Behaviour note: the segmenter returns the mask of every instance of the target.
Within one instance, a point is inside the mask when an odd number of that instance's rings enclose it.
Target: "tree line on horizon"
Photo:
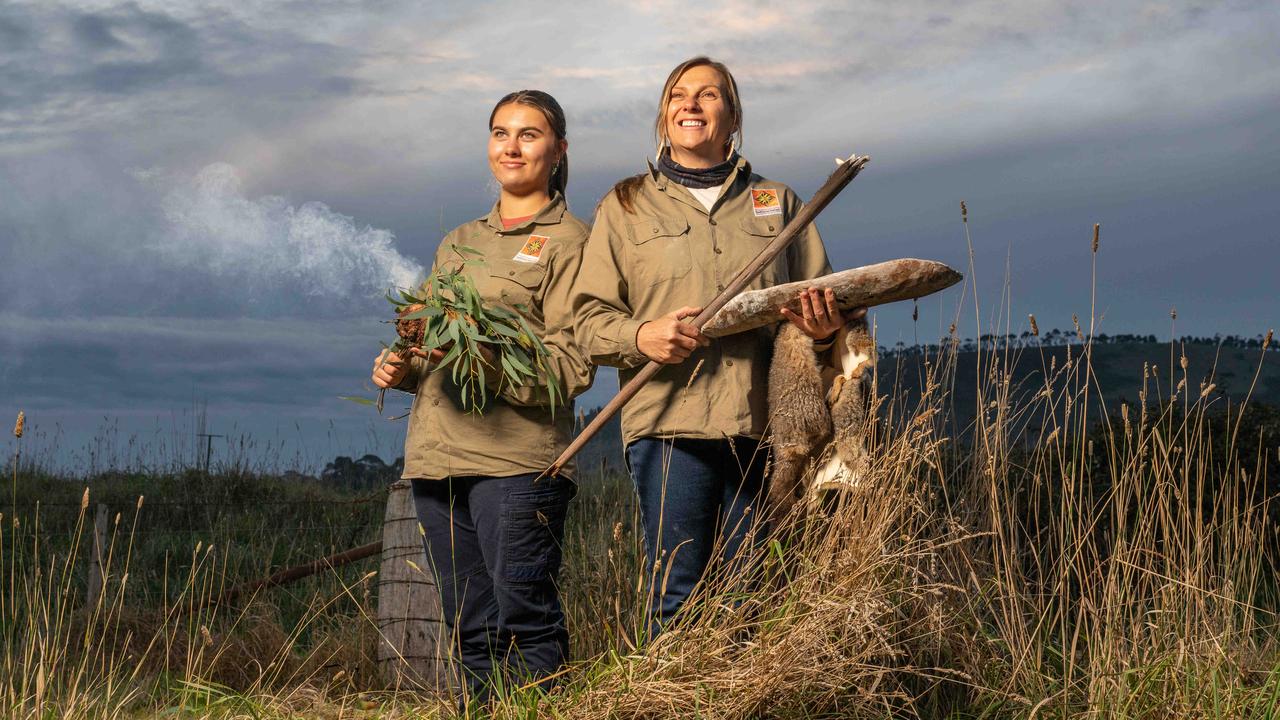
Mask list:
[[[925,353],[934,354],[955,342],[957,352],[972,352],[1008,348],[1039,347],[1061,347],[1071,345],[1083,345],[1088,338],[1080,333],[1054,328],[1040,335],[1027,330],[1019,334],[1010,333],[1002,334],[989,333],[981,335],[977,338],[945,338],[937,343],[923,344],[908,344],[904,341],[899,341],[892,347],[878,346],[880,354],[908,355]],[[1247,350],[1274,351],[1280,350],[1280,344],[1268,343],[1267,336],[1260,334],[1250,337],[1216,333],[1212,336],[1185,335],[1172,339],[1174,343],[1187,345],[1194,344],[1203,344]],[[1091,337],[1094,344],[1114,345],[1133,344],[1154,344],[1162,342],[1155,334],[1119,333],[1115,334],[1099,333]]]

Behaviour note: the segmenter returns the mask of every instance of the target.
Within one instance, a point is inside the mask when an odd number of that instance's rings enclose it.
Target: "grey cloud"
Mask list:
[[[0,336],[26,338],[26,350],[5,366],[4,382],[10,401],[53,410],[83,409],[95,413],[118,413],[137,407],[176,407],[190,400],[193,393],[214,399],[219,412],[249,414],[290,406],[301,414],[321,413],[327,416],[364,413],[362,408],[339,401],[338,395],[373,395],[366,378],[379,342],[392,332],[373,318],[337,321],[301,328],[296,321],[192,318],[134,318],[117,316],[40,318],[0,315]],[[324,364],[309,363],[308,358],[324,357]],[[299,397],[310,399],[299,405]]]
[[[28,25],[18,19],[0,16],[0,56],[11,55],[28,48],[34,34]]]
[[[126,44],[119,39],[113,32],[110,19],[103,15],[95,14],[86,14],[72,19],[70,24],[75,38],[82,44],[93,50],[99,50],[125,48]]]
[[[21,22],[39,41],[28,43],[23,52],[11,53],[12,61],[0,68],[5,84],[21,90],[11,94],[28,107],[36,107],[83,92],[122,93],[157,86],[176,78],[190,76],[207,71],[200,60],[200,36],[192,27],[162,14],[144,11],[132,4],[104,12],[86,12],[45,7],[38,11],[13,9],[17,19],[0,17],[0,21]]]
[[[369,92],[363,81],[348,72],[358,65],[358,56],[332,44],[308,38],[295,29],[262,29],[230,14],[210,11],[185,17],[128,4],[97,11],[86,11],[62,6],[18,7],[0,5],[0,34],[40,39],[5,48],[9,60],[0,67],[0,151],[19,152],[32,140],[74,142],[77,134],[113,130],[113,144],[143,146],[183,134],[174,121],[201,123],[215,143],[223,139],[221,128],[235,128],[249,118],[265,127],[284,126],[310,109],[306,105]]]
[[[200,34],[192,27],[160,13],[143,11],[134,6],[126,6],[118,11],[107,13],[87,13],[69,19],[74,34],[92,66],[78,73],[79,79],[90,89],[101,92],[118,94],[153,88],[181,79],[188,82],[209,71],[203,61]],[[215,77],[206,77],[203,82],[210,82]]]

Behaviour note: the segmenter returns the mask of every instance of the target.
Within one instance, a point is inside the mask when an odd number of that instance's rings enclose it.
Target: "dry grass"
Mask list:
[[[1086,344],[1065,367],[1049,369],[1043,387],[1011,388],[999,353],[990,358],[980,394],[983,410],[967,444],[944,435],[947,358],[934,363],[933,379],[915,408],[884,407],[873,469],[860,491],[839,498],[760,543],[756,554],[714,580],[676,629],[639,651],[617,650],[586,664],[563,691],[543,700],[515,694],[495,714],[518,717],[536,708],[542,715],[571,718],[638,717],[967,717],[993,714],[1003,717],[1272,717],[1280,692],[1274,560],[1275,528],[1267,527],[1266,458],[1239,457],[1228,427],[1214,427],[1204,391],[1175,382],[1176,396],[1159,398],[1148,375],[1150,407],[1125,412],[1115,423],[1091,423],[1089,348]]]
[[[1267,551],[1276,531],[1266,525],[1266,457],[1239,457],[1231,432],[1206,411],[1207,394],[1175,377],[1170,397],[1148,371],[1143,404],[1098,425],[1086,344],[1063,367],[1047,366],[1042,387],[1011,387],[999,353],[984,362],[979,419],[962,443],[947,428],[948,358],[935,358],[923,394],[882,399],[870,474],[857,492],[835,498],[756,543],[754,552],[709,582],[674,629],[652,643],[640,646],[642,578],[637,530],[625,487],[585,491],[567,537],[566,595],[578,660],[555,693],[514,689],[492,709],[496,717],[637,717],[1269,717],[1279,697],[1275,578]],[[4,703],[10,717],[217,716],[439,717],[444,706],[428,698],[376,691],[367,587],[342,587],[287,630],[262,602],[235,612],[189,611],[225,584],[208,546],[196,546],[184,585],[162,609],[138,610],[123,603],[129,555],[127,527],[116,529],[101,606],[85,611],[69,588],[82,547],[48,558],[2,549],[6,564]],[[326,604],[340,596],[355,602],[356,614],[327,615]]]
[[[569,525],[563,585],[577,659],[555,692],[511,689],[490,709],[496,717],[625,718],[1009,717],[1274,718],[1280,705],[1280,632],[1267,449],[1245,453],[1237,412],[1212,413],[1211,380],[1199,387],[1172,345],[1170,367],[1144,370],[1139,404],[1105,409],[1091,363],[1091,318],[1065,363],[1045,361],[1038,385],[1015,386],[1009,368],[1021,349],[985,349],[978,363],[976,419],[971,428],[951,427],[956,346],[927,362],[921,390],[880,399],[869,473],[858,490],[819,504],[754,543],[753,550],[709,580],[674,628],[652,643],[640,644],[645,579],[633,506],[626,485],[584,489]],[[228,582],[207,544],[194,548],[184,577],[159,608],[135,609],[126,603],[131,535],[118,521],[107,562],[107,588],[98,607],[81,608],[75,578],[83,547],[42,555],[36,530],[7,518],[0,527],[1,635],[0,700],[8,717],[412,717],[449,716],[440,700],[377,690],[368,579],[329,587],[294,624],[285,625],[261,602],[237,612],[195,609]],[[85,534],[83,509],[75,537]]]

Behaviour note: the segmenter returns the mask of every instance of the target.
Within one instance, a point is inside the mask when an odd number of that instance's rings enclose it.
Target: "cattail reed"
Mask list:
[[[967,223],[967,207],[965,201],[960,201],[960,207],[962,215],[962,222]]]
[[[14,429],[14,436],[19,439],[23,436],[25,424],[25,414],[23,411],[19,411]]]
[[[1262,347],[1265,351],[1269,346],[1273,338],[1273,330],[1269,329],[1263,341]]]
[[[1033,336],[1038,337],[1040,333],[1036,319],[1034,314],[1029,314],[1030,329]]]
[[[1092,246],[1092,253],[1096,254],[1098,252],[1099,246],[1100,224],[1095,223],[1093,227]]]

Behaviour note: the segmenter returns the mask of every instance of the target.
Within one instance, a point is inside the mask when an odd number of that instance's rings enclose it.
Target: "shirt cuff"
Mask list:
[[[827,338],[820,341],[816,339],[813,340],[813,348],[816,354],[829,350],[833,347],[838,336],[839,332],[837,331]]]
[[[410,366],[409,370],[399,384],[393,387],[398,390],[409,393],[416,393],[418,387],[422,378],[428,371],[424,360],[416,356],[409,356],[408,361]]]
[[[647,321],[633,320],[627,320],[620,323],[617,341],[619,348],[620,359],[627,363],[627,367],[633,367],[647,363],[650,359],[638,349],[637,336],[639,329]]]

